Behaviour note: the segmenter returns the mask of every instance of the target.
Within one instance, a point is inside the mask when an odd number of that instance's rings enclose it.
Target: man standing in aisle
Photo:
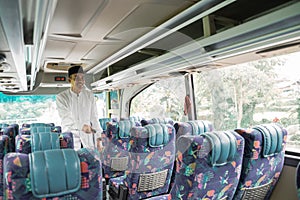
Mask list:
[[[69,68],[68,71],[68,79],[71,84],[71,88],[64,91],[58,94],[56,98],[56,102],[59,115],[62,121],[62,132],[69,131],[73,132],[74,145],[74,149],[78,150],[82,147],[86,148],[86,147],[95,149],[100,146],[102,147],[101,138],[101,134],[103,131],[99,124],[96,105],[94,96],[92,92],[86,88],[85,83],[83,68],[77,65]]]

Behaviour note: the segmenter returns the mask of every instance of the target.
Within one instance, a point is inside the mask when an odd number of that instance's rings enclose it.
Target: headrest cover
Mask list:
[[[149,146],[154,147],[160,147],[165,145],[169,142],[169,138],[168,129],[167,125],[163,124],[148,124],[150,125],[146,125],[145,127],[148,132],[149,136]]]
[[[31,134],[44,133],[51,133],[51,129],[53,129],[49,126],[42,126],[40,127],[30,127],[30,132]]]
[[[29,154],[30,175],[31,181],[32,192],[35,197],[40,198],[44,198],[64,195],[75,192],[79,190],[81,185],[81,176],[80,161],[78,155],[75,150],[71,149],[64,149],[60,150],[54,149],[56,150],[39,151]]]
[[[31,123],[33,124],[29,124],[29,126],[30,128],[35,127],[52,127],[52,125],[51,124],[41,123]]]
[[[100,118],[99,121],[100,125],[103,130],[106,130],[107,128],[107,122],[112,122],[112,119],[110,118]]]
[[[201,135],[203,136],[207,139],[211,147],[210,159],[212,167],[213,166],[222,166],[233,160],[234,160],[234,156],[236,155],[237,149],[237,142],[233,131],[221,131],[217,132],[207,132]]]
[[[118,128],[119,137],[122,138],[129,138],[130,136],[130,131],[133,126],[135,126],[135,122],[128,120],[122,120],[124,121],[120,121],[118,124],[119,127]]]
[[[281,127],[279,125],[275,124],[265,124],[261,125],[257,125],[252,128],[260,132],[263,136],[263,144],[264,142],[262,156],[265,157],[276,155],[278,153],[282,151],[283,144],[283,136],[284,134]]]
[[[186,123],[189,123],[192,127],[192,135],[199,135],[206,132],[210,131],[210,130],[209,126],[208,121],[196,120],[198,121],[190,121]]]
[[[37,133],[31,135],[31,148],[32,152],[36,151],[54,149],[60,149],[60,144],[59,135],[56,133]]]

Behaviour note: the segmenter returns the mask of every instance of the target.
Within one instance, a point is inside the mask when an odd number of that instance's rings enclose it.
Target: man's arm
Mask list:
[[[98,117],[97,109],[94,95],[92,93],[91,101],[92,99],[91,113],[90,120],[91,118],[92,129],[94,129],[96,133],[95,133],[97,138],[100,137],[101,139],[101,135],[103,131],[101,127],[100,126],[99,120]]]
[[[58,113],[61,119],[61,124],[64,131],[69,131],[73,130],[78,129],[74,123],[74,122],[71,109],[70,104],[68,104],[67,100],[61,95],[57,95],[56,100],[56,102]]]

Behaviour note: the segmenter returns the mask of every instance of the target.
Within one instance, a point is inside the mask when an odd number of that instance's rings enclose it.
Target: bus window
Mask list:
[[[216,129],[223,130],[239,128],[239,127],[246,128],[257,124],[277,122],[282,124],[288,131],[288,139],[287,150],[300,152],[300,133],[299,129],[300,115],[300,72],[297,59],[300,57],[300,53],[294,53],[292,54],[275,57],[223,68],[204,72],[194,75],[195,98],[196,104],[197,119],[204,119],[212,121]]]
[[[14,96],[6,95],[0,92],[0,123],[14,124],[15,123],[21,125],[24,123],[40,122],[49,123],[53,123],[59,126],[61,123],[61,121],[56,108],[56,95],[18,95]],[[95,94],[98,116],[100,118],[107,116],[106,109],[105,97],[105,93],[101,93],[99,94]]]
[[[184,101],[186,92],[185,91],[184,81],[184,77],[177,77],[175,78],[169,79],[157,82],[141,92],[137,96],[132,99],[130,111],[130,116],[140,116],[146,119],[150,119],[155,117],[162,118],[171,118],[176,121],[182,121],[187,117],[184,114]]]

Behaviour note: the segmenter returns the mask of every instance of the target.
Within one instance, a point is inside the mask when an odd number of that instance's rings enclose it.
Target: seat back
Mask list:
[[[174,163],[175,155],[175,132],[174,127],[168,124],[151,124],[144,127],[134,127],[131,129],[130,144],[129,148],[130,152],[129,157],[130,163],[129,170],[126,171],[126,175],[123,182],[128,188],[128,194],[127,199],[140,199],[165,193],[168,191]]]
[[[262,199],[268,198],[271,194],[273,189],[277,182],[280,174],[282,170],[284,162],[285,147],[287,135],[287,131],[282,127],[278,124],[273,123],[271,124],[266,124],[255,126],[250,129],[237,129],[236,131],[244,138],[246,143],[244,156],[243,161],[243,166],[241,175],[240,182],[235,195],[235,199],[247,199],[251,198]]]
[[[174,121],[170,118],[153,118],[147,122],[149,123],[147,124],[157,124],[155,123],[167,124],[174,125]]]
[[[52,123],[48,124],[49,123],[34,123],[30,124],[23,124],[21,130],[20,128],[20,133],[23,135],[29,135],[33,133],[50,132],[54,129],[54,127]]]
[[[242,157],[244,149],[244,142],[243,138],[233,131],[219,131],[217,132],[207,132],[200,135],[182,135],[177,141],[176,170],[175,181],[170,193],[170,199],[220,199],[232,199],[236,189],[240,175],[242,162]]]
[[[0,138],[0,199],[3,199],[3,162],[4,156],[8,153],[9,149],[9,137],[6,135],[1,135]]]
[[[14,152],[15,150],[15,138],[17,134],[18,136],[18,126],[17,124],[14,124],[7,126],[2,129],[3,130],[3,134],[8,136],[9,138],[8,148],[8,152]]]
[[[59,134],[55,133],[37,133],[31,135],[31,151],[33,152],[38,151],[42,151],[52,149],[60,149]]]
[[[109,178],[116,177],[124,175],[124,173],[128,166],[128,159],[129,155],[128,148],[130,136],[130,132],[131,128],[137,124],[135,122],[127,120],[122,120],[115,124],[110,124],[107,128],[106,135],[106,139],[103,140],[103,144],[105,148],[102,154],[103,167],[104,173],[104,178]]]
[[[4,123],[0,123],[0,129],[4,128],[8,126],[10,125],[5,123]]]
[[[52,133],[47,132],[49,133],[37,133],[30,135],[17,135],[16,138],[16,152],[21,153],[29,154],[30,153],[38,150],[57,149],[74,148],[73,138],[73,134],[71,132],[57,133]]]
[[[57,199],[102,199],[102,185],[101,160],[95,159],[95,155],[87,149],[81,149],[77,152],[72,149],[52,149],[54,150],[39,151],[29,154],[13,153],[7,154],[4,159],[4,175],[5,173],[4,183],[5,199],[34,199],[38,198]]]
[[[214,130],[212,123],[208,121],[204,120],[195,120],[193,121],[183,122],[179,122],[177,123],[178,127],[178,131],[176,133],[176,138],[178,138],[183,135],[199,135],[205,132],[210,132]]]
[[[99,119],[100,127],[104,130],[102,131],[106,131],[107,127],[107,123],[110,122],[112,122],[112,119],[110,118],[101,118]]]

